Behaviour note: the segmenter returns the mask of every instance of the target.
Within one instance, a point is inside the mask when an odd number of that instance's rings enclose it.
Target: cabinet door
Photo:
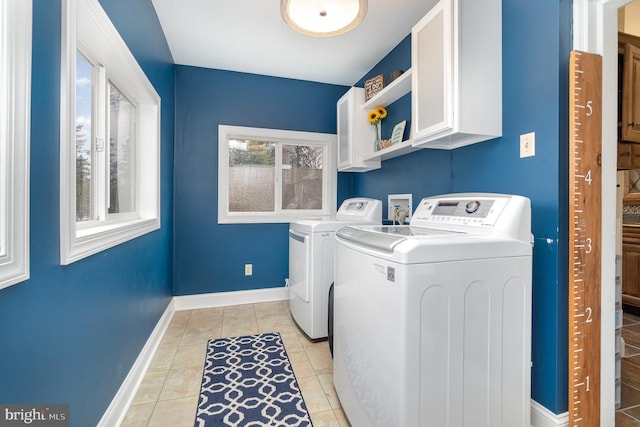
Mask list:
[[[629,249],[628,245],[624,245],[623,252],[623,260],[622,293],[632,296],[640,296],[640,254],[636,248]]]
[[[632,143],[618,143],[618,170],[640,169],[640,144]]]
[[[640,277],[640,228],[637,227],[623,226],[622,235],[622,247],[623,253],[622,264],[623,268],[622,275],[622,295],[624,303],[640,306]]]
[[[625,43],[625,49],[623,71],[622,106],[622,141],[640,142],[640,48],[630,43]]]
[[[453,128],[453,72],[452,67],[453,59],[452,0],[441,0],[412,30],[412,85],[413,89],[412,102],[413,122],[415,126],[415,133],[414,138],[418,138],[436,134]]]
[[[338,169],[344,168],[349,166],[353,163],[350,139],[350,124],[349,126],[350,117],[351,97],[349,92],[337,102],[337,130],[338,152]]]

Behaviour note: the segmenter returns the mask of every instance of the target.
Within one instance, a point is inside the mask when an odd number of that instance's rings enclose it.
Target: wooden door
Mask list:
[[[623,227],[623,264],[622,287],[622,295],[624,303],[636,306],[640,306],[640,227],[628,227]]]
[[[623,141],[634,142],[640,142],[640,47],[628,42],[625,44],[623,70],[622,101],[622,117],[621,115],[622,127],[621,132]]]

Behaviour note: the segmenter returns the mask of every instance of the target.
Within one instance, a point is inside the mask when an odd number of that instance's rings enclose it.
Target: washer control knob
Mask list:
[[[466,212],[470,214],[471,214],[477,211],[480,205],[481,204],[477,201],[470,201],[466,204],[465,208]]]

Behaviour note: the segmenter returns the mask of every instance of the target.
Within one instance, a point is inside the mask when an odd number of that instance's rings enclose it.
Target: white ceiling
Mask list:
[[[368,11],[362,23],[351,32],[331,38],[316,38],[302,35],[289,28],[280,17],[280,0],[152,0],[176,64],[244,72],[351,86],[356,83],[402,40],[410,33],[412,26],[424,16],[438,0],[369,0]]]

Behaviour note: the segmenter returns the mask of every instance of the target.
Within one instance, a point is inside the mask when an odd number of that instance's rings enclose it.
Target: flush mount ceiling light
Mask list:
[[[281,0],[281,14],[285,22],[294,30],[305,35],[319,37],[330,37],[345,33],[356,27],[363,19],[367,11],[367,0]]]

